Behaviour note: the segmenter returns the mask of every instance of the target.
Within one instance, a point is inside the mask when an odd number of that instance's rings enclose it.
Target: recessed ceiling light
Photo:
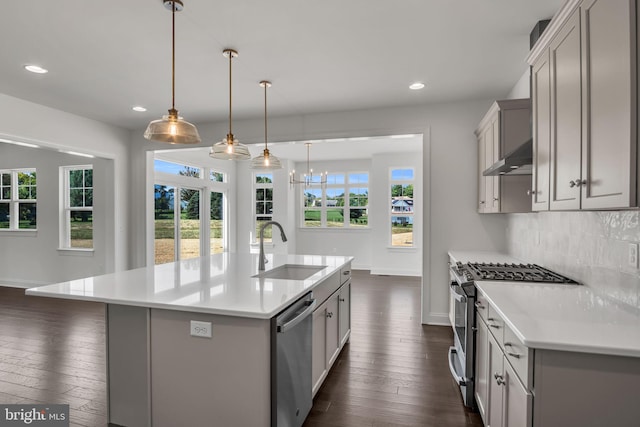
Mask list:
[[[24,66],[25,69],[33,73],[42,74],[48,73],[48,70],[39,66],[31,64],[29,64]]]
[[[141,106],[135,106],[131,108],[133,109],[131,110],[138,112],[144,112],[148,110],[145,107]]]
[[[416,135],[412,134],[403,134],[399,135],[391,135],[391,138],[394,139],[405,139],[412,138]]]
[[[412,90],[419,90],[424,88],[426,86],[422,83],[420,82],[416,82],[412,84],[408,87]]]

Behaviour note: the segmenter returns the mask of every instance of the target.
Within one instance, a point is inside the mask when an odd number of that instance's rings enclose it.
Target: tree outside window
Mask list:
[[[67,167],[63,168],[65,172],[64,176],[65,184],[63,238],[62,247],[76,249],[93,249],[93,243],[93,170],[91,165],[81,166]]]

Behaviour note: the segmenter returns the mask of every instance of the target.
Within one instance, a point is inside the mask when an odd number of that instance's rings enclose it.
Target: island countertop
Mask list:
[[[251,277],[258,273],[258,255],[222,253],[207,257],[203,257],[59,283],[28,289],[26,295],[90,301],[115,304],[264,319],[270,319],[351,261],[352,257],[340,256],[267,254],[266,271],[288,264],[326,267],[303,280],[289,280]]]

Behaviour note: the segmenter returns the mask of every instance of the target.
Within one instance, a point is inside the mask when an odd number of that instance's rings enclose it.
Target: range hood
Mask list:
[[[533,152],[532,148],[533,144],[532,138],[507,154],[483,172],[483,176],[517,175],[532,175]]]

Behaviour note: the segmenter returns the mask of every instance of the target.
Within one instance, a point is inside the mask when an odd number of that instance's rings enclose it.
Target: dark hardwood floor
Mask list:
[[[428,426],[441,427],[482,426],[479,415],[464,409],[459,392],[450,376],[446,355],[452,340],[451,328],[420,325],[420,279],[385,276],[371,276],[367,272],[355,271],[352,282],[352,333],[350,343],[345,347],[316,397],[305,427],[365,427]],[[104,308],[102,304],[24,296],[24,289],[0,287],[0,403],[65,403],[70,405],[71,426],[103,427],[107,425],[105,369]]]

